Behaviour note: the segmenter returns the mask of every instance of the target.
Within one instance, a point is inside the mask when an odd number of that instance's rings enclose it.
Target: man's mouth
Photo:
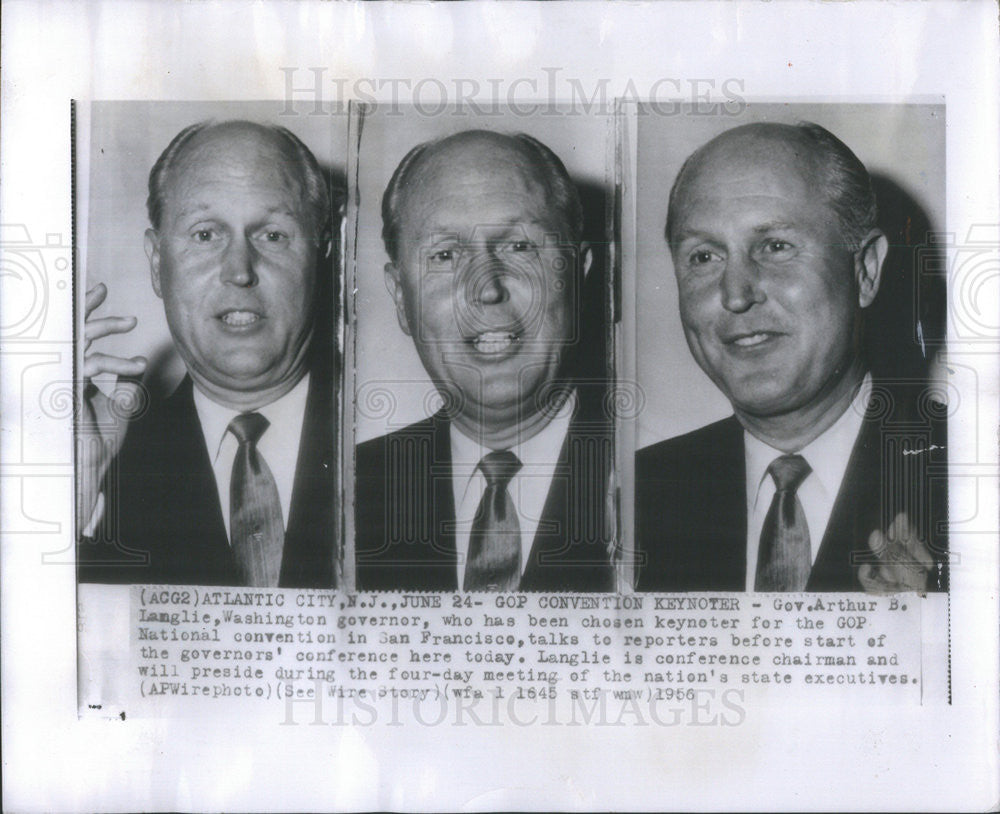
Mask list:
[[[472,346],[479,353],[490,355],[501,354],[509,351],[515,347],[519,340],[519,335],[510,332],[490,331],[481,333],[471,339]]]
[[[724,343],[730,345],[734,345],[740,348],[754,348],[762,345],[782,335],[778,332],[765,330],[761,331],[747,332],[732,334],[723,338]]]
[[[227,327],[234,328],[246,328],[253,325],[262,319],[262,316],[257,312],[245,310],[234,310],[223,311],[218,317]]]

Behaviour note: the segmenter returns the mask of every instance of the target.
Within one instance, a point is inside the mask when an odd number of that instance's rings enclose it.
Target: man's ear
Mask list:
[[[582,241],[579,246],[579,254],[582,272],[581,279],[586,279],[593,264],[593,251],[591,245],[586,241]]]
[[[155,229],[150,228],[145,231],[144,238],[144,249],[150,265],[150,269],[152,286],[156,295],[162,299],[160,280],[160,259],[159,236]]]
[[[412,335],[406,314],[404,293],[399,270],[393,262],[387,262],[384,267],[384,279],[387,290],[395,303],[397,319],[401,328],[406,335]]]
[[[874,300],[879,288],[883,266],[888,252],[888,239],[881,230],[873,229],[862,242],[854,257],[855,269],[855,275],[858,286],[858,295],[860,308],[867,308]]]

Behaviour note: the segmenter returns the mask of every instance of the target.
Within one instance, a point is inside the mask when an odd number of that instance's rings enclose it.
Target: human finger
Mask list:
[[[869,549],[877,556],[881,557],[886,547],[886,541],[885,537],[880,530],[876,529],[870,533],[868,540]]]
[[[88,380],[99,374],[112,374],[120,376],[139,376],[145,371],[147,364],[146,358],[141,356],[125,358],[102,353],[92,353],[85,357],[83,369],[83,377]]]
[[[896,530],[895,539],[904,544],[907,542],[911,534],[910,524],[908,519],[908,515],[904,512],[899,512],[893,520]]]
[[[104,302],[108,293],[107,288],[103,283],[98,283],[86,292],[85,299],[85,317],[89,317],[92,312]]]
[[[886,533],[887,542],[893,542],[900,539],[900,529],[901,521],[906,519],[904,513],[898,513],[889,524]]]
[[[897,530],[895,558],[911,570],[930,570],[933,566],[933,558],[923,541],[912,526],[906,513],[900,513],[894,520]]]
[[[134,329],[137,323],[136,317],[132,316],[121,317],[110,316],[91,320],[85,321],[84,334],[85,340],[88,345],[94,341],[109,335],[126,333]]]

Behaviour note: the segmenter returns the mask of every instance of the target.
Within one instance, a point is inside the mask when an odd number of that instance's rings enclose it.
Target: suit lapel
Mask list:
[[[427,556],[425,566],[430,581],[437,585],[449,586],[445,590],[457,590],[457,552],[455,538],[457,522],[452,477],[452,462],[449,421],[440,412],[431,419],[433,427],[433,457],[430,474],[432,501],[430,511],[434,524],[431,545],[423,547]]]
[[[880,526],[879,513],[881,489],[879,445],[880,441],[879,422],[869,411],[858,434],[806,587],[810,591],[837,590],[862,590],[857,578],[857,556],[867,552],[867,539],[870,532]]]
[[[283,587],[304,587],[327,588],[335,586],[334,568],[335,512],[335,486],[336,480],[332,375],[329,368],[317,367],[311,374],[297,460],[292,496],[286,532],[279,585]]]
[[[706,500],[700,502],[697,508],[700,514],[714,518],[711,523],[715,531],[705,547],[702,565],[705,573],[717,572],[718,577],[712,590],[744,591],[746,587],[747,556],[747,486],[743,427],[732,416],[722,428],[723,432],[719,440],[717,457],[710,476],[710,486]]]
[[[553,574],[559,567],[558,560],[565,558],[570,541],[571,531],[569,525],[574,521],[569,512],[571,486],[569,482],[571,469],[569,458],[572,445],[568,434],[560,451],[559,459],[553,474],[545,504],[537,527],[527,563],[519,586],[519,590],[551,590],[557,574]]]
[[[390,437],[389,465],[385,487],[392,496],[390,503],[394,508],[390,515],[396,517],[403,540],[389,547],[387,553],[397,574],[399,589],[416,590],[457,590],[455,527],[455,509],[451,478],[452,464],[449,422],[441,412],[429,419]]]
[[[563,443],[519,588],[523,591],[570,590],[587,591],[606,591],[614,588],[614,574],[610,563],[609,542],[610,530],[607,525],[606,492],[614,451],[612,435],[607,421],[588,413],[585,405],[580,402]]]
[[[864,590],[857,577],[860,563],[874,559],[868,546],[868,538],[875,529],[885,532],[898,514],[905,513],[919,536],[925,540],[935,539],[932,529],[934,520],[947,505],[945,496],[933,493],[944,478],[933,479],[929,473],[936,464],[932,452],[942,453],[943,445],[932,451],[935,441],[945,444],[932,415],[922,413],[917,405],[925,394],[923,383],[898,383],[876,381],[873,396],[854,446],[806,590]],[[920,454],[906,454],[918,449]]]
[[[448,420],[440,413],[434,416],[360,445],[356,451],[355,538],[358,585],[360,590],[452,591],[457,589],[455,534],[455,512],[451,481],[452,464]]]
[[[205,584],[238,584],[235,562],[228,542],[212,466],[193,399],[193,385],[190,377],[185,377],[180,386],[164,405],[166,432],[161,436],[163,473],[170,481],[161,492],[168,498],[160,508],[162,527],[172,529],[165,537],[166,549],[161,553],[172,563],[171,570],[196,569]]]
[[[687,434],[647,447],[637,454],[635,471],[637,552],[639,556],[637,591],[744,591],[746,584],[747,514],[745,457],[742,427],[734,416]]]
[[[389,436],[386,454],[387,466],[384,474],[388,508],[387,518],[397,525],[385,539],[394,541],[385,548],[387,566],[392,569],[393,583],[403,590],[457,590],[455,531],[455,509],[451,478],[452,466],[449,421],[440,413],[431,418]]]

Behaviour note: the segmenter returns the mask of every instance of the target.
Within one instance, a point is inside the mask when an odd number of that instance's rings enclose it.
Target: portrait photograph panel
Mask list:
[[[747,103],[742,110],[661,116],[655,106],[625,105],[618,120],[622,143],[635,174],[624,172],[621,375],[635,384],[643,409],[619,424],[623,477],[624,537],[634,556],[635,588],[640,591],[947,591],[947,420],[959,374],[942,363],[946,333],[944,104],[930,103]]]
[[[124,101],[78,104],[78,356],[83,390],[77,428],[77,539],[80,582],[233,585],[263,587],[336,587],[339,569],[339,291],[337,249],[346,164],[347,116],[300,116],[283,102],[174,102]]]
[[[347,289],[354,294],[347,391],[354,394],[353,414],[354,476],[346,503],[358,590],[614,591],[613,428],[608,407],[612,377],[608,229],[611,115],[544,104],[513,109],[468,107],[433,111],[418,107],[358,105],[352,111],[352,188],[346,246]]]

